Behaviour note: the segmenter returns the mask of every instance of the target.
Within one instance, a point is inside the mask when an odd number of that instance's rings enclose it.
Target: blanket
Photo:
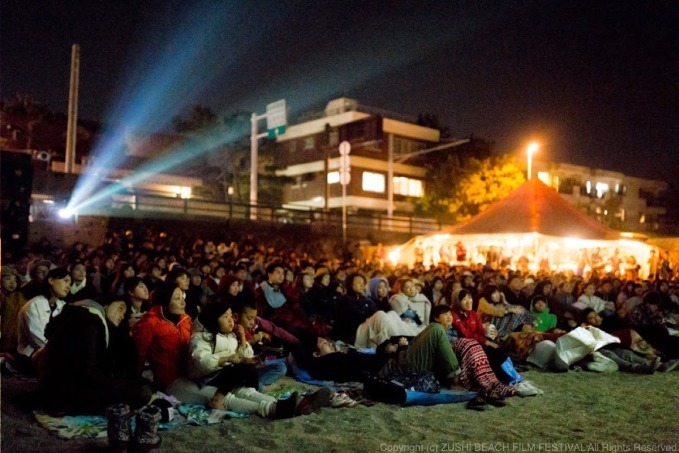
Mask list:
[[[63,439],[68,439],[81,437],[86,438],[93,438],[106,437],[107,420],[105,416],[87,416],[83,415],[67,416],[53,416],[41,411],[33,411],[34,417],[41,426],[57,437]],[[177,429],[187,425],[202,426],[218,423],[225,419],[232,418],[243,418],[248,416],[229,411],[211,410],[199,405],[181,404],[173,410],[173,417],[171,421],[159,425],[160,430]],[[132,428],[134,429],[135,420],[133,416],[132,421]]]
[[[476,392],[469,391],[443,390],[438,393],[429,393],[406,389],[405,402],[401,405],[406,406],[420,405],[425,406],[440,404],[445,404],[469,401],[476,396]],[[299,367],[294,361],[289,358],[288,362],[296,379],[300,381],[308,384],[330,388],[337,391],[343,391],[363,388],[363,384],[358,382],[339,383],[334,381],[326,381],[313,379],[307,371]]]

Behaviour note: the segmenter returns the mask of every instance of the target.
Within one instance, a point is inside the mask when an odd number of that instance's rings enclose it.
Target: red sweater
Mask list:
[[[187,356],[192,324],[191,318],[185,314],[181,315],[180,320],[176,325],[164,317],[161,306],[154,306],[133,326],[132,334],[137,346],[138,360],[137,368],[140,374],[143,369],[144,363],[148,359],[152,370],[155,384],[163,391],[176,379],[187,375],[186,368],[189,360]]]
[[[453,325],[462,337],[466,338],[470,338],[478,341],[481,345],[485,345],[487,340],[485,336],[485,328],[478,314],[474,310],[467,312],[459,311],[456,309],[452,309]]]

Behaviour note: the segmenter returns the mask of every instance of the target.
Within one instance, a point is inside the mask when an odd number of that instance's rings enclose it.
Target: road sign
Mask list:
[[[284,99],[268,104],[266,110],[267,130],[269,139],[285,133],[287,124],[287,111],[286,102]]]
[[[351,144],[347,141],[344,141],[340,143],[339,148],[339,153],[342,155],[348,155],[350,152],[351,148]]]
[[[346,141],[342,141],[339,146],[340,158],[340,166],[339,170],[340,178],[340,184],[344,186],[348,185],[351,179],[351,174],[350,176],[351,168],[350,153],[351,147],[350,143]]]

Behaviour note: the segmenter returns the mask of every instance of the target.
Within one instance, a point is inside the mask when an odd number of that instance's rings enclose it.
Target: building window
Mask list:
[[[426,144],[421,142],[401,137],[394,136],[393,143],[393,152],[395,157],[406,155],[422,150],[426,148]]]
[[[288,151],[292,153],[293,153],[297,151],[297,140],[291,140],[290,142],[289,140]]]
[[[362,173],[362,189],[365,191],[370,192],[385,193],[385,175],[379,173],[367,172],[368,171]]]
[[[609,185],[605,183],[596,182],[595,186],[595,190],[597,199],[598,198],[602,198],[606,195],[604,194],[609,191]]]
[[[307,150],[314,149],[315,145],[315,141],[314,136],[309,136],[311,137],[306,137],[304,140],[304,150]]]
[[[394,194],[399,195],[414,197],[423,197],[423,185],[421,180],[413,179],[405,177],[394,177],[393,181],[394,183]]]
[[[330,184],[336,184],[340,182],[340,175],[338,171],[331,171],[333,172],[328,172],[327,177],[327,183]]]
[[[329,134],[328,142],[329,146],[335,146],[339,144],[339,131],[337,130],[331,130]]]

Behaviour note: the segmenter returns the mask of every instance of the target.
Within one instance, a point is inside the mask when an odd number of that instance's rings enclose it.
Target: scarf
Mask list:
[[[86,286],[87,280],[86,278],[79,283],[77,282],[73,282],[70,289],[70,294],[74,295]]]
[[[279,290],[272,287],[269,282],[265,282],[261,284],[261,286],[267,302],[272,308],[277,309],[281,307],[286,303],[286,299],[284,295]]]

